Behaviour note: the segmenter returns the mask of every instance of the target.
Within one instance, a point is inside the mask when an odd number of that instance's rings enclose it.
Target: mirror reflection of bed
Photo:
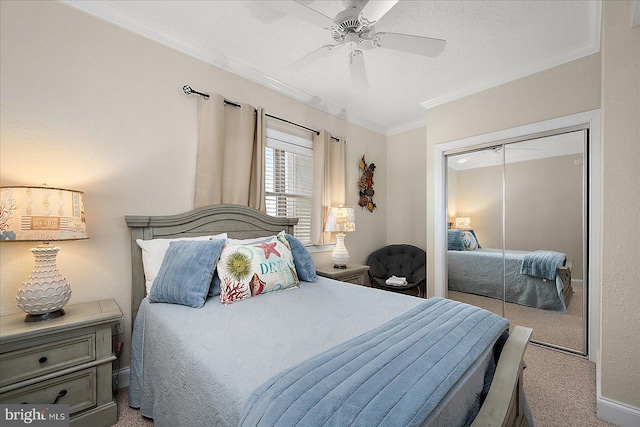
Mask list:
[[[447,262],[448,268],[448,297],[488,309],[509,319],[512,324],[525,325],[534,329],[533,340],[582,354],[586,354],[585,293],[583,289],[585,200],[584,178],[586,169],[584,162],[585,130],[566,133],[447,155],[447,205],[449,222]]]

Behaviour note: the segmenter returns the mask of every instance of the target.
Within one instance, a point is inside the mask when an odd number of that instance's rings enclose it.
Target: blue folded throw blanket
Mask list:
[[[449,391],[508,328],[508,320],[483,309],[443,298],[430,298],[420,305],[365,334],[339,345],[276,376],[255,390],[245,404],[239,426],[310,426],[333,425],[374,426],[417,426],[427,419]]]
[[[520,271],[520,274],[543,278],[550,280],[555,280],[558,268],[564,264],[566,258],[566,254],[553,251],[547,251],[539,250],[530,253],[524,256]]]

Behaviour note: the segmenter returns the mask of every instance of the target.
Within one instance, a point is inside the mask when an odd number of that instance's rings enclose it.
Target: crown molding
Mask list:
[[[426,117],[421,119],[411,122],[404,123],[400,125],[394,126],[387,128],[386,136],[391,136],[406,132],[423,127],[427,127],[427,121]]]
[[[544,59],[538,62],[509,73],[505,73],[494,78],[433,98],[424,101],[419,104],[424,108],[428,109],[490,89],[512,81],[514,81],[575,60],[599,52],[600,48],[601,28],[602,0],[598,0],[589,2],[589,41],[573,49]]]
[[[100,19],[113,24],[208,63],[236,75],[290,97],[324,112],[383,135],[387,135],[387,128],[346,110],[342,107],[330,103],[316,96],[311,95],[305,92],[250,67],[216,50],[204,46],[190,39],[181,36],[167,29],[149,22],[111,4],[101,1],[59,0],[64,4]]]

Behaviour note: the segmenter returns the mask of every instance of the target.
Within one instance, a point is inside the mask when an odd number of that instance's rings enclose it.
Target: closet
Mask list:
[[[444,151],[444,189],[447,229],[447,297],[489,309],[509,319],[512,325],[521,325],[534,328],[533,341],[582,355],[588,354],[588,279],[589,125],[580,125],[513,138],[487,142],[473,146]]]

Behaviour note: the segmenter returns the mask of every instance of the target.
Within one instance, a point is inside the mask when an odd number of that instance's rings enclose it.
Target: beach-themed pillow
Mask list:
[[[220,295],[221,291],[221,280],[217,269],[214,273],[213,281],[209,291],[209,296],[211,297]],[[272,238],[274,236],[267,236],[269,237],[264,237],[245,239],[238,239],[228,238],[228,242],[234,244],[245,244],[261,243]],[[295,256],[294,259],[295,262]]]
[[[280,232],[277,236],[255,240],[244,241],[228,240],[221,254],[217,269],[220,280],[220,302],[228,304],[264,293],[295,287],[299,284],[292,253],[284,232]]]
[[[476,240],[477,244],[477,249],[479,249],[483,247],[481,246],[478,238],[473,229],[471,229],[467,231],[469,231],[471,232]]]
[[[479,248],[480,248],[480,246],[475,236],[475,233],[471,230],[462,230],[461,235],[462,233],[462,239],[465,250],[475,250]]]

